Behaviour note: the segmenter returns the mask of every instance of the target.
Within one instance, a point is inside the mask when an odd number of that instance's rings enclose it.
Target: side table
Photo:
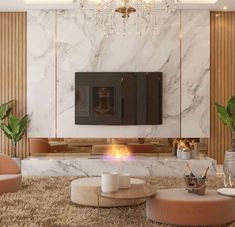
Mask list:
[[[207,189],[205,195],[201,196],[193,193],[189,193],[183,188],[179,188],[177,189],[166,189],[158,190],[156,196],[147,199],[146,204],[146,214],[148,218],[154,221],[169,224],[183,226],[192,226],[219,225],[223,225],[231,222],[235,220],[235,197],[230,197],[224,196],[219,194],[214,190]]]

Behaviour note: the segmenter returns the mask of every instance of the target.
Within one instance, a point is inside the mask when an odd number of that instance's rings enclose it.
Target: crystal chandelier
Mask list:
[[[176,4],[180,2],[180,0],[81,0],[80,5],[83,12],[85,16],[85,24],[94,23],[99,31],[103,31],[108,34],[117,33],[136,33],[140,34],[145,33],[149,31],[153,32],[157,31],[160,25],[168,18],[170,14],[174,13],[176,8]]]

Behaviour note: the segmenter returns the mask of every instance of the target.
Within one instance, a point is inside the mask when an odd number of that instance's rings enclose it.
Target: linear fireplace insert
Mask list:
[[[124,72],[120,73],[116,72],[75,72],[75,124],[84,125],[157,125],[162,124],[162,72],[151,72],[147,73],[141,72]]]

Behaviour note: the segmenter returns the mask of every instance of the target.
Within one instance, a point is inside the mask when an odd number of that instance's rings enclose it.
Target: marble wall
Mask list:
[[[30,137],[51,137],[55,136],[55,101],[56,97],[55,88],[55,27],[55,11],[31,11],[27,15],[27,86],[27,111],[30,117],[30,126],[28,132]]]
[[[181,88],[182,92],[181,117],[181,133],[182,137],[209,137],[210,121],[210,49],[210,14],[206,11],[202,11],[188,10],[186,11],[182,11],[182,53],[181,57],[182,65],[181,82],[182,86]]]
[[[78,10],[65,10],[61,11],[28,11],[28,85],[29,89],[28,96],[28,110],[31,117],[31,126],[29,130],[29,137],[51,137],[55,136],[60,137],[180,137],[182,129],[182,135],[186,137],[205,137],[209,135],[209,45],[209,11],[178,11],[169,17],[159,29],[159,33],[148,33],[141,36],[133,34],[108,36],[102,32],[96,31],[94,27],[89,29],[85,26],[83,14]],[[96,72],[114,71],[118,72],[127,71],[163,71],[163,124],[158,126],[89,126],[75,125],[74,94],[74,86],[75,72],[88,71]],[[37,34],[41,38],[40,43],[45,50],[38,48],[38,43],[34,41]],[[202,45],[200,41],[207,41]]]

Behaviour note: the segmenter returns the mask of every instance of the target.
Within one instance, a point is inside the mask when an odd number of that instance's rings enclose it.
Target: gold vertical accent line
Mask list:
[[[59,11],[55,10],[55,40],[54,38],[55,44],[54,42],[55,48],[55,86],[54,84],[55,88],[55,137],[57,138],[58,121],[57,117],[58,111],[58,107],[57,105],[58,101],[57,97],[58,99],[57,89],[58,77],[57,70],[58,70],[57,66],[58,68],[57,55],[58,54],[57,47],[58,47],[57,42],[57,12]]]
[[[183,36],[182,25],[182,10],[180,10],[180,137],[182,137],[182,40]]]

